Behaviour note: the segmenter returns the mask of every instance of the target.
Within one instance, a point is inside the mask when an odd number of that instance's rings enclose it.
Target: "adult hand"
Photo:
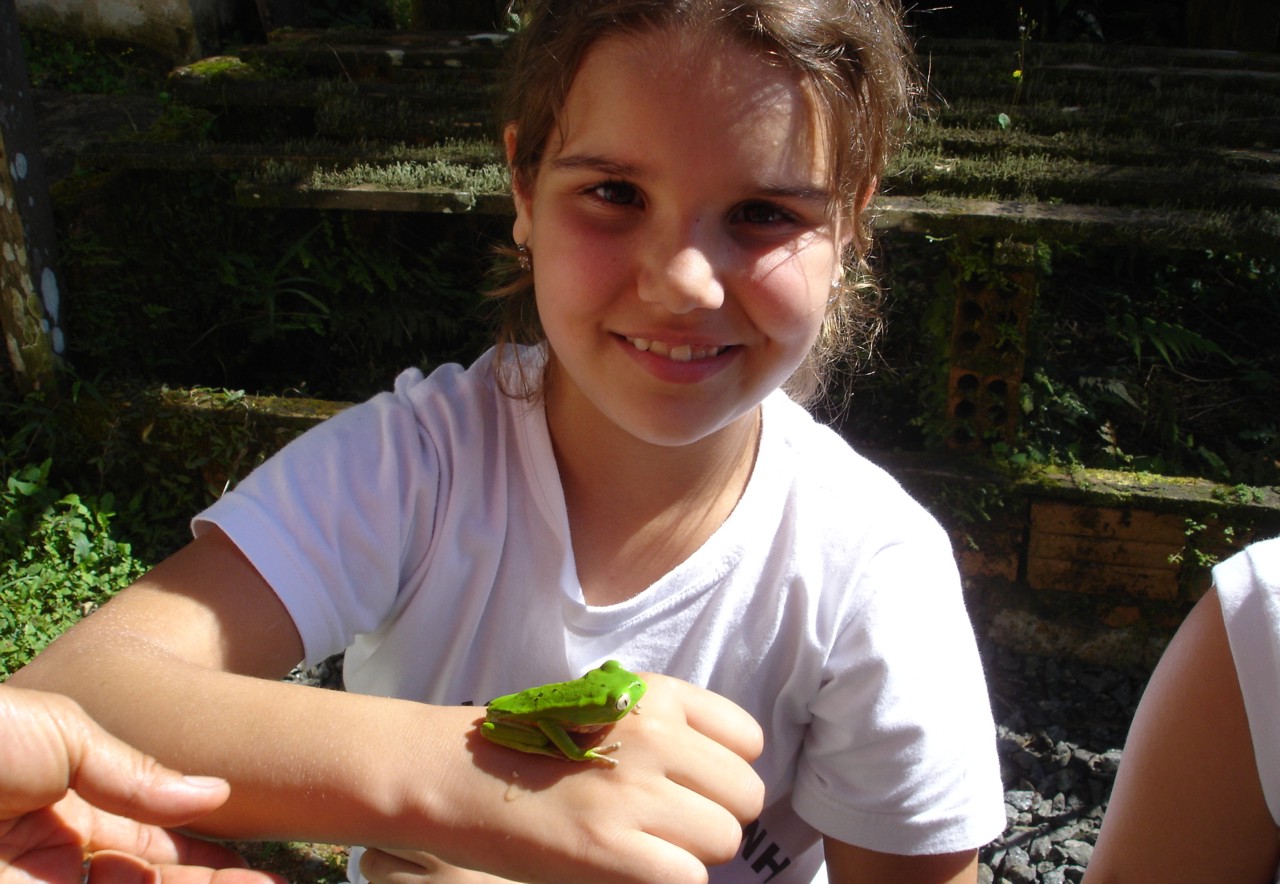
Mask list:
[[[760,815],[765,787],[750,765],[763,747],[762,729],[745,711],[724,697],[667,676],[643,674],[649,688],[638,710],[599,735],[602,742],[620,742],[620,748],[609,756],[619,764],[565,761],[497,746],[475,735],[470,744],[474,765],[484,777],[459,778],[473,784],[459,799],[451,798],[456,836],[431,846],[436,855],[377,844],[362,859],[361,870],[374,884],[492,881],[487,875],[523,881],[706,882],[706,866],[726,862],[737,853],[743,826]]]
[[[24,884],[29,881],[104,884],[129,884],[162,881],[166,884],[267,884],[278,880],[275,876],[248,870],[240,856],[218,845],[170,832],[163,827],[184,825],[225,803],[231,789],[224,780],[204,777],[185,777],[109,735],[74,702],[63,696],[0,685],[0,884]]]

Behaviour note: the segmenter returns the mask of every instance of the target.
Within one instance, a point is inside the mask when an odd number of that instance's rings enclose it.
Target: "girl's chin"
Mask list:
[[[605,416],[617,427],[640,442],[660,448],[679,448],[699,444],[749,418],[745,427],[754,429],[756,405],[752,405],[743,410],[725,411],[717,404],[686,402],[677,404],[663,402],[626,410],[621,399],[602,404]]]

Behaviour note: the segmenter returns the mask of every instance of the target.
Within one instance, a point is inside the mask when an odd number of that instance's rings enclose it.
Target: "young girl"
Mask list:
[[[197,519],[193,544],[63,638],[24,674],[23,682],[70,692],[112,728],[171,765],[199,763],[234,784],[231,802],[205,825],[206,832],[370,844],[361,869],[377,881],[456,875],[446,864],[536,880],[699,880],[738,881],[810,881],[825,867],[834,881],[974,881],[977,847],[999,833],[1005,820],[988,700],[948,541],[941,528],[888,477],[815,422],[787,393],[811,394],[849,328],[857,326],[870,200],[908,95],[907,50],[890,0],[538,0],[512,53],[504,137],[513,177],[518,278],[504,290],[508,321],[501,344],[471,366],[401,374],[393,390],[326,422],[291,445]],[[574,678],[609,657],[653,674],[641,710],[615,727],[618,767],[561,763],[475,740],[476,703],[537,684]],[[321,694],[264,680],[346,648],[347,694]]]

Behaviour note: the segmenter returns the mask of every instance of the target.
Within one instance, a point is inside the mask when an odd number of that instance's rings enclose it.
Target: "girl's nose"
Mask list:
[[[714,252],[714,244],[689,236],[682,241],[664,247],[656,244],[651,253],[648,270],[640,281],[640,297],[646,301],[663,305],[673,313],[682,314],[698,309],[716,309],[724,303],[724,291]]]

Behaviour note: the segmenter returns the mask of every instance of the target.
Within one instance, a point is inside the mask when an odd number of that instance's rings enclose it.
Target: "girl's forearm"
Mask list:
[[[389,846],[422,846],[425,824],[439,814],[432,801],[449,784],[451,765],[471,765],[467,736],[477,712],[331,691],[201,669],[178,660],[149,657],[118,644],[110,649],[75,648],[64,654],[56,647],[10,679],[12,685],[56,691],[71,696],[113,734],[181,770],[224,777],[233,784],[231,797],[222,809],[192,825],[192,829],[221,838],[385,844]]]

